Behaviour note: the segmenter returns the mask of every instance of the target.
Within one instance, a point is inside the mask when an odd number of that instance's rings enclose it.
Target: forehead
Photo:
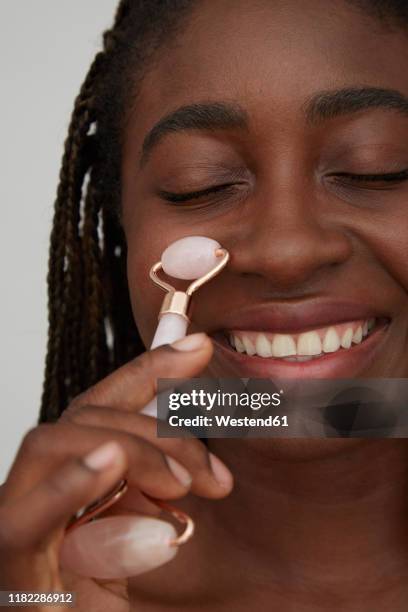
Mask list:
[[[405,69],[408,59],[408,38],[405,30],[393,28],[343,0],[216,0],[205,0],[196,3],[189,17],[175,39],[159,53],[152,67],[147,71],[139,90],[131,124],[141,136],[162,116],[179,106],[201,100],[236,100],[244,104],[255,122],[257,114],[270,113],[283,119],[299,112],[304,102],[317,91],[364,85],[393,88],[408,94],[408,77]]]

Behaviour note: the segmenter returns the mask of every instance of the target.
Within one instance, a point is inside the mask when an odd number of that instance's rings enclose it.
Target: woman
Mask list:
[[[0,546],[3,563],[1,589],[32,590],[75,590],[78,610],[222,610],[359,611],[406,610],[408,599],[408,562],[406,490],[407,448],[404,440],[325,439],[209,440],[208,448],[198,440],[156,439],[153,418],[137,414],[154,394],[157,377],[224,376],[331,378],[407,378],[408,270],[406,265],[408,228],[408,80],[406,76],[408,8],[399,0],[298,0],[124,1],[120,4],[113,29],[104,35],[104,51],[97,55],[76,102],[62,166],[52,237],[49,275],[50,331],[40,424],[25,436],[1,494]],[[67,520],[77,509],[107,492],[126,471],[131,488],[107,514],[142,507],[137,490],[162,499],[174,499],[197,520],[198,534],[169,565],[121,583],[82,579],[57,569],[58,549]],[[231,260],[223,275],[201,290],[189,339],[176,346],[144,352],[153,337],[161,295],[148,279],[148,270],[169,243],[192,233],[213,237],[231,252]],[[272,356],[262,355],[260,332],[267,338]],[[105,454],[82,458],[105,442]]]

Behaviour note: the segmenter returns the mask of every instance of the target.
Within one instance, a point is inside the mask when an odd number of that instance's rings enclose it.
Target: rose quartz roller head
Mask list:
[[[161,260],[150,269],[150,277],[157,285],[168,292],[163,302],[159,317],[159,323],[151,345],[151,349],[167,343],[171,343],[185,336],[189,320],[187,313],[191,297],[196,290],[215,276],[224,268],[229,259],[229,254],[216,240],[201,236],[189,236],[176,241],[166,248],[162,255]],[[195,281],[184,291],[177,291],[170,285],[159,278],[156,273],[161,269],[172,278]]]
[[[185,531],[178,537],[173,526],[165,521],[136,514],[105,517],[95,521],[91,520],[118,500],[127,491],[127,482],[124,478],[113,490],[90,506],[80,510],[71,520],[66,529],[66,534],[61,546],[60,559],[62,566],[79,575],[102,579],[114,579],[135,576],[160,566],[169,561],[176,555],[178,547],[190,539],[194,531],[194,523],[189,516],[161,500],[149,499],[185,525]],[[179,240],[170,245],[162,254],[161,261],[151,267],[150,276],[155,283],[167,292],[159,316],[159,322],[151,348],[175,341],[185,336],[189,320],[187,314],[192,294],[221,271],[229,260],[229,253],[214,240],[200,236],[191,236]],[[193,281],[185,291],[179,291],[156,275],[160,269],[173,278]],[[143,413],[153,416],[157,415],[156,399],[143,408]]]

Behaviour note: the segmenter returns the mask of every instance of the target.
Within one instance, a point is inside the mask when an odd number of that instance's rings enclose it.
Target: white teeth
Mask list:
[[[295,341],[292,336],[288,335],[280,334],[276,334],[273,339],[272,346],[272,353],[274,357],[284,357],[297,354]]]
[[[325,353],[329,353],[337,351],[340,347],[340,340],[337,331],[331,326],[327,331],[324,338],[323,345],[323,350]]]
[[[322,347],[320,337],[316,331],[312,331],[310,332],[306,332],[299,335],[297,347],[297,355],[319,355],[322,351]]]
[[[259,334],[256,340],[256,352],[259,356],[264,357],[271,357],[272,355],[272,350],[271,343],[266,337],[264,334]]]
[[[353,335],[353,330],[352,328],[348,328],[343,334],[341,341],[341,345],[343,349],[348,349],[351,347]]]
[[[243,344],[245,348],[245,351],[248,355],[253,356],[256,352],[255,346],[254,345],[250,339],[247,336],[243,335],[242,340]]]
[[[237,351],[241,353],[245,352],[245,347],[243,343],[239,337],[237,336],[234,337],[235,341],[235,347]]]
[[[240,336],[231,333],[229,337],[231,346],[239,353],[245,353],[251,356],[257,355],[266,358],[282,358],[291,361],[305,361],[311,358],[319,358],[325,353],[334,353],[341,348],[348,349],[354,344],[359,344],[375,326],[376,319],[372,318],[365,321],[354,330],[350,327],[345,328],[341,336],[335,327],[331,326],[325,330],[322,329],[301,333],[294,337],[290,334],[282,334],[252,333],[248,335],[239,331]],[[297,336],[297,344],[295,339]]]
[[[353,343],[357,343],[355,344],[361,343],[362,339],[362,326],[360,325],[356,330],[354,334],[352,339]]]

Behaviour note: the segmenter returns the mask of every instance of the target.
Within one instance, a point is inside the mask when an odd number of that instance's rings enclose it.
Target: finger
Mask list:
[[[210,360],[213,352],[213,345],[207,334],[197,332],[170,345],[166,345],[144,353],[121,367],[114,372],[79,395],[73,400],[72,405],[80,405],[89,404],[113,407],[122,410],[133,411],[142,409],[157,393],[157,378],[190,378],[199,374],[205,367]]]
[[[98,518],[109,516],[123,514],[127,515],[130,513],[134,513],[152,516],[159,516],[163,510],[160,507],[152,502],[137,489],[134,487],[128,487],[125,493],[112,505],[98,515]]]
[[[31,548],[43,547],[45,542],[56,530],[64,527],[71,516],[84,506],[89,504],[109,491],[125,472],[127,465],[127,458],[124,449],[114,440],[109,440],[83,456],[69,459],[35,486],[31,491],[0,510],[0,548],[9,551],[25,550]]]
[[[78,406],[67,409],[65,420],[75,424],[108,428],[114,430],[125,431],[143,438],[166,454],[171,456],[184,466],[192,477],[191,492],[204,497],[215,498],[224,497],[232,490],[233,478],[227,467],[207,449],[203,442],[193,437],[173,438],[157,438],[157,421],[148,416],[137,413],[125,412],[112,408],[100,406]]]
[[[128,460],[128,469],[126,477],[130,485],[153,497],[164,499],[174,499],[186,495],[191,484],[191,476],[183,466],[144,439],[135,436],[127,432],[100,427],[91,427],[66,423],[62,424],[47,424],[40,425],[27,433],[20,447],[6,482],[7,492],[7,499],[16,499],[31,489],[67,459],[84,455],[99,444],[112,439],[119,443],[126,453]]]

